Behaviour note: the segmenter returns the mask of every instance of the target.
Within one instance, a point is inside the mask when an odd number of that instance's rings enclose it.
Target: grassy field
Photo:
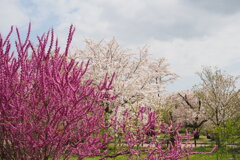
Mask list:
[[[212,154],[204,155],[194,155],[190,156],[190,160],[240,160],[240,153],[237,153],[231,152],[231,148],[226,149],[228,150],[223,151],[222,149],[218,149],[217,151]],[[194,151],[197,152],[208,152],[212,150],[212,145],[214,145],[214,142],[206,138],[206,136],[200,136],[200,137],[197,142],[198,143],[197,146]],[[128,158],[126,155],[122,155],[114,158],[108,158],[108,160],[128,160]],[[85,160],[98,160],[102,157],[97,156],[95,157],[87,157],[83,159]],[[109,147],[110,153],[113,152],[113,145],[110,145]],[[69,159],[72,160],[77,160],[77,157],[73,157]],[[186,158],[184,158],[180,160],[186,160]],[[194,141],[192,140],[191,140],[192,142]],[[204,146],[201,146],[202,145]]]
[[[227,150],[223,151],[222,149],[218,149],[217,151],[212,154],[206,155],[192,155],[190,158],[190,160],[239,160],[240,158],[240,154],[235,153],[231,152],[231,150],[229,147]],[[206,147],[197,147],[195,150],[195,151],[200,152],[207,152],[211,150],[212,148],[213,147],[208,147],[204,146]]]
[[[209,155],[192,155],[190,158],[190,160],[240,160],[240,153],[236,154],[237,153],[231,153],[228,148],[228,152],[224,152],[220,149],[218,149],[217,152],[214,153]],[[194,150],[197,152],[208,152],[213,148],[209,146],[205,147],[207,146],[203,147],[198,147]],[[122,155],[114,158],[108,158],[108,160],[128,160],[128,157],[126,155]],[[98,160],[101,158],[98,156],[94,157],[89,157],[83,159],[85,160]],[[73,157],[69,160],[77,160],[77,157]],[[186,160],[186,158],[184,158],[180,160]]]

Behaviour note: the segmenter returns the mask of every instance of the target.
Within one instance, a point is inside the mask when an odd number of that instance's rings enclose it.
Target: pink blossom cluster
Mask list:
[[[157,122],[158,118],[155,111],[148,111],[147,107],[139,107],[137,114],[133,114],[128,110],[125,111],[121,120],[117,120],[116,116],[113,116],[114,128],[116,134],[117,133],[126,141],[124,142],[122,141],[125,145],[120,152],[114,154],[115,155],[107,156],[105,157],[113,157],[116,155],[126,154],[132,159],[135,157],[136,159],[140,159],[141,156],[145,160],[149,159],[152,160],[177,160],[185,157],[189,158],[190,155],[197,154],[210,154],[214,152],[217,148],[217,146],[214,147],[211,152],[193,152],[193,146],[190,140],[194,135],[189,133],[188,134],[187,130],[185,135],[181,135],[178,130],[182,126],[180,124],[174,128],[172,122],[168,125],[163,122]],[[123,144],[119,144],[119,146],[124,146]],[[145,121],[144,117],[147,118]]]
[[[93,85],[91,79],[87,80],[82,80],[87,70],[88,62],[85,66],[83,62],[80,64],[73,59],[68,59],[69,47],[75,30],[73,26],[70,27],[66,48],[62,54],[60,54],[60,48],[58,44],[58,40],[54,38],[54,31],[52,30],[38,38],[38,43],[34,44],[29,40],[31,24],[26,38],[23,42],[17,27],[16,31],[18,39],[15,43],[17,54],[14,52],[10,52],[13,47],[10,41],[10,37],[13,31],[13,26],[8,36],[4,39],[0,34],[0,155],[1,159],[50,159],[48,158],[57,159],[61,158],[67,159],[74,154],[78,154],[80,159],[83,157],[103,154],[102,148],[106,147],[111,138],[104,130],[109,127],[105,125],[104,112],[105,107],[100,104],[105,101],[110,101],[115,98],[107,92],[113,87],[111,86],[113,78],[109,81],[106,76],[105,80],[97,85]]]

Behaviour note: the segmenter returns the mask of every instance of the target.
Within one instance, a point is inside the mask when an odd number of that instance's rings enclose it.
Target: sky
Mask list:
[[[115,37],[120,44],[122,48],[126,48],[136,50],[145,46],[149,46],[149,50],[153,57],[165,57],[170,65],[170,70],[181,76],[177,81],[167,86],[167,90],[172,91],[176,91],[190,89],[194,85],[199,83],[199,79],[195,73],[201,71],[203,66],[216,66],[230,74],[235,76],[240,75],[240,0],[145,0],[0,0],[0,31],[4,36],[9,30],[11,25],[17,26],[25,35],[29,21],[32,25],[32,36],[40,35],[53,27],[59,39],[64,43],[66,39],[69,27],[72,23],[76,28],[76,33],[74,38],[73,47],[80,48],[84,46],[84,39],[107,40]]]

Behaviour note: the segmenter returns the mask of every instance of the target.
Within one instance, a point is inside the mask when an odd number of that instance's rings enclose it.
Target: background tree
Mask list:
[[[199,139],[200,133],[200,131],[204,123],[208,121],[205,115],[205,111],[203,107],[200,99],[193,94],[195,93],[189,94],[187,96],[186,92],[184,95],[180,93],[177,94],[182,98],[183,104],[186,108],[187,106],[188,110],[190,110],[192,117],[186,120],[185,119],[184,126],[187,128],[191,128],[191,130],[195,132],[194,137],[194,143],[196,147],[196,140]],[[181,108],[183,107],[179,108],[177,109],[183,109]]]
[[[240,90],[236,88],[236,84],[239,78],[240,77],[235,77],[227,74],[221,71],[220,69],[216,68],[204,67],[206,68],[203,68],[202,72],[198,73],[199,76],[201,80],[201,83],[195,87],[194,91],[196,95],[200,98],[202,104],[205,108],[207,117],[216,127],[223,126],[224,126],[227,120],[230,120],[239,115],[240,104],[239,103],[239,98]],[[216,140],[219,146],[220,145],[220,141],[218,137],[218,135],[216,139]]]
[[[115,73],[115,79],[113,83],[114,87],[114,93],[119,95],[119,96],[116,102],[118,105],[125,106],[138,106],[139,104],[148,106],[149,107],[155,107],[159,102],[159,96],[163,91],[166,84],[176,79],[177,76],[169,70],[169,66],[164,58],[155,60],[151,59],[147,48],[141,49],[139,53],[133,54],[126,50],[121,49],[119,45],[115,39],[113,39],[106,43],[102,41],[98,42],[95,42],[91,40],[86,40],[86,45],[85,49],[77,51],[73,57],[77,59],[82,60],[90,59],[89,72],[89,76],[94,78],[96,81],[100,81],[104,77],[104,73]]]
[[[173,122],[174,124],[178,124],[180,123],[186,128],[191,130],[192,132],[195,131],[194,140],[196,146],[196,141],[199,137],[199,135],[204,123],[207,122],[207,118],[205,115],[205,108],[203,107],[201,102],[199,98],[191,91],[187,90],[188,91],[182,91],[177,93],[169,94],[165,100],[166,103],[164,108],[171,106],[172,106],[171,109],[168,109],[168,114],[169,120]]]

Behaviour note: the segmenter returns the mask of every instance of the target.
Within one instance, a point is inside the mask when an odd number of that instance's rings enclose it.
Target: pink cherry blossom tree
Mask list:
[[[193,91],[188,90],[184,91],[168,94],[163,101],[162,118],[165,122],[169,123],[169,121],[172,121],[175,126],[180,123],[187,129],[193,132],[194,131],[195,132],[194,137],[195,147],[196,145],[196,141],[199,137],[200,132],[204,125],[208,120],[206,114],[206,110],[203,105],[202,107],[202,102]]]

